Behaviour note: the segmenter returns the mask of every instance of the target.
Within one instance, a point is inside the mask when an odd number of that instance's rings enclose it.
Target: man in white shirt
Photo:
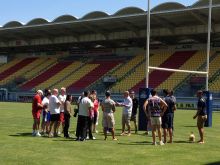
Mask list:
[[[124,94],[124,102],[120,103],[117,102],[116,104],[117,106],[121,106],[123,107],[122,116],[122,131],[121,135],[125,135],[125,125],[127,126],[128,130],[128,136],[132,135],[131,134],[130,119],[131,119],[132,111],[132,107],[133,105],[132,100],[129,95],[129,91],[125,91]]]
[[[61,93],[58,98],[61,103],[60,110],[60,119],[58,123],[58,133],[60,136],[61,132],[59,130],[61,123],[62,125],[62,133],[63,131],[65,122],[64,117],[64,105],[66,98],[66,88],[62,87],[61,89]]]
[[[79,108],[77,124],[76,137],[78,138],[75,140],[80,141],[78,140],[83,141],[86,139],[86,133],[88,126],[88,120],[90,112],[94,106],[92,102],[88,97],[89,95],[89,91],[84,91],[84,96],[81,100],[79,104]]]
[[[49,99],[49,109],[51,116],[50,128],[49,137],[57,136],[58,135],[57,132],[58,122],[60,118],[60,107],[61,103],[57,97],[58,95],[58,89],[53,89],[51,97]],[[53,128],[53,133],[52,131]]]

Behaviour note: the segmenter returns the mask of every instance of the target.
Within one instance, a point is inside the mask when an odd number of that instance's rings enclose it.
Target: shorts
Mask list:
[[[32,111],[33,120],[34,119],[40,119],[41,114],[41,110],[37,110],[39,111]]]
[[[59,121],[62,123],[66,122],[65,121],[64,116],[64,112],[60,112],[60,117]]]
[[[122,114],[122,125],[126,124],[126,125],[130,126],[131,114]]]
[[[198,115],[197,120],[197,127],[199,128],[203,128],[206,120],[207,120],[207,115],[201,116],[203,115]]]
[[[132,115],[130,121],[132,121],[136,122],[136,115]]]
[[[173,115],[174,114],[170,113],[165,115],[162,117],[162,128],[164,129],[173,128]]]
[[[93,123],[94,125],[98,125],[99,111],[94,111],[94,118]]]
[[[46,117],[46,121],[49,122],[50,122],[51,118],[50,111],[48,111]]]
[[[50,117],[51,120],[49,121],[59,121],[60,119],[60,114],[52,114],[50,115],[51,119]]]
[[[109,129],[114,128],[115,122],[115,121],[113,113],[103,113],[103,114],[102,126],[105,128],[111,128]]]
[[[151,124],[152,126],[157,125],[161,126],[160,125],[162,124],[161,117],[151,117]]]

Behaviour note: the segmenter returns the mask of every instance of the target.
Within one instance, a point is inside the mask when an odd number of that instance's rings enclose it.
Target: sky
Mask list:
[[[76,18],[80,18],[89,13],[95,11],[101,11],[105,12],[109,14],[113,14],[119,10],[126,7],[132,7],[130,6],[138,7],[146,11],[147,7],[148,0],[0,0],[0,27],[11,21],[18,21],[24,24],[28,23],[30,21],[35,18],[43,18],[49,21],[53,21],[56,18],[62,15],[66,14],[75,16]],[[193,4],[199,0],[151,0],[151,8],[152,8],[162,3],[169,2],[176,2],[186,5],[184,6],[189,6]]]

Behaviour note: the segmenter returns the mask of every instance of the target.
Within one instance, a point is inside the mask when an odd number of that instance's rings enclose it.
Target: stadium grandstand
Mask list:
[[[5,99],[7,90],[9,100],[18,100],[27,96],[31,96],[36,89],[52,88],[65,86],[70,93],[79,94],[86,89],[96,89],[101,95],[106,89],[110,89],[114,94],[119,94],[126,90],[133,90],[138,91],[140,87],[145,87],[145,77],[146,73],[145,69],[147,12],[137,7],[129,7],[122,9],[111,15],[101,11],[96,11],[89,13],[78,19],[71,15],[63,15],[56,18],[50,22],[42,18],[36,18],[25,24],[15,21],[8,22],[0,28],[0,93],[1,99]],[[172,2],[163,3],[151,9],[150,64],[150,66],[162,67],[174,69],[185,69],[190,70],[205,71],[206,67],[206,52],[208,15],[209,7],[208,0],[201,0],[190,6],[184,6],[183,4]],[[149,76],[149,86],[160,91],[165,88],[174,89],[176,96],[194,96],[195,91],[199,89],[205,89],[205,76],[196,74],[170,72],[155,70],[151,70]],[[220,0],[213,0],[212,11],[212,21],[211,42],[210,61],[209,88],[216,98],[220,97],[219,93],[220,85],[220,70],[218,66],[220,62]]]

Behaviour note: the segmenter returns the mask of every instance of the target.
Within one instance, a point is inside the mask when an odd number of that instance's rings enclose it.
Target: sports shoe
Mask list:
[[[131,136],[131,133],[128,133],[127,136]]]
[[[156,142],[152,142],[152,145],[157,146],[157,143]]]
[[[159,143],[160,145],[164,145],[163,141],[160,141]]]
[[[38,131],[35,136],[37,137],[41,137],[41,135]]]
[[[36,134],[34,130],[32,133],[32,136],[36,136]]]
[[[111,139],[114,141],[115,141],[119,140],[116,138]]]
[[[125,134],[125,132],[123,132],[119,135],[124,136]]]

